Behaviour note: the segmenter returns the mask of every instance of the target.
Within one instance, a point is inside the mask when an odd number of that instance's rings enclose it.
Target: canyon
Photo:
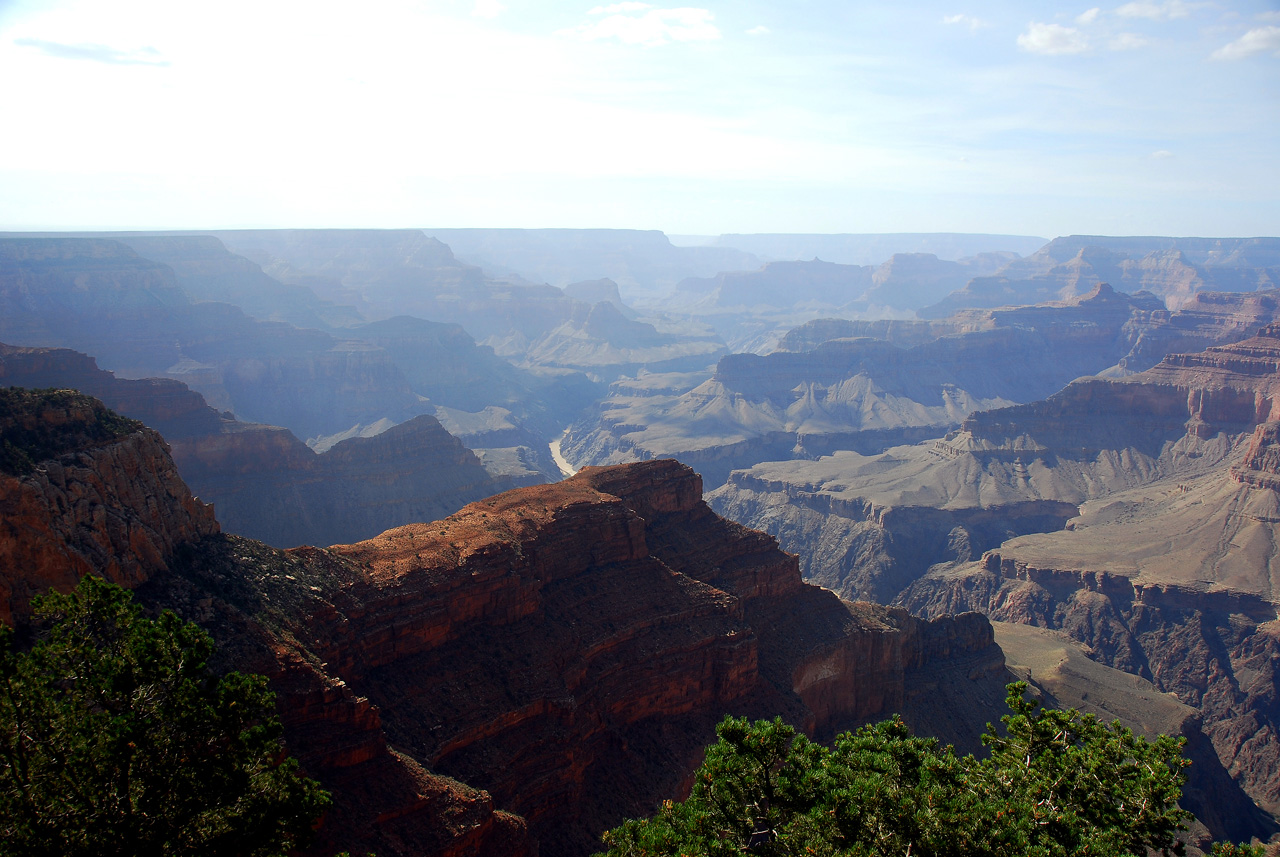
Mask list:
[[[1275,470],[1280,368],[1280,326],[1269,324],[1247,339],[1189,354],[1171,354],[1147,371],[1115,379],[1083,378],[1040,402],[973,413],[947,437],[870,456],[845,451],[814,461],[764,463],[736,473],[707,499],[717,512],[776,534],[784,547],[803,544],[811,551],[805,575],[844,594],[899,604],[924,617],[975,609],[996,620],[1059,631],[1101,664],[1132,673],[1196,710],[1215,753],[1234,780],[1270,817],[1277,813],[1275,673],[1276,595],[1272,585],[1278,522]],[[1253,814],[1255,835],[1273,829],[1266,816]]]
[[[675,376],[665,390],[655,378],[616,383],[594,414],[575,423],[561,448],[575,466],[672,456],[695,466],[713,489],[726,481],[731,471],[770,461],[809,460],[844,450],[867,455],[955,430],[969,413],[1043,399],[1078,377],[1099,374],[1123,377],[1158,362],[1167,347],[1200,347],[1242,339],[1277,317],[1276,293],[1206,294],[1189,303],[1187,310],[1170,313],[1151,295],[1126,296],[1103,284],[1081,297],[1046,305],[963,312],[939,321],[880,321],[816,320],[794,329],[781,339],[779,350],[766,355],[734,354],[721,358],[711,376]]]
[[[943,317],[961,308],[990,307],[1058,300],[1087,292],[1101,281],[1124,291],[1150,291],[1175,311],[1201,291],[1249,292],[1276,289],[1280,284],[1280,240],[1273,238],[1224,239],[1086,236],[1058,237],[1027,257],[1011,261],[992,276],[976,278],[962,289],[931,306],[921,308],[920,317]]]
[[[1190,839],[1271,837],[1280,808],[1274,575],[1280,482],[1280,293],[1275,239],[964,236],[722,236],[692,247],[633,230],[403,230],[245,230],[241,231],[0,236],[0,341],[0,388],[8,419],[0,499],[0,619],[22,623],[31,595],[93,571],[132,588],[150,609],[170,608],[210,629],[222,645],[221,666],[267,673],[278,694],[289,748],[338,798],[312,853],[589,854],[601,830],[680,793],[721,715],[783,716],[817,738],[898,711],[916,729],[973,752],[1011,676],[1028,677],[1047,699],[1186,738],[1194,764],[1184,803],[1199,817]]]
[[[704,504],[698,474],[672,460],[587,470],[566,481],[500,493],[439,521],[406,525],[359,543],[284,551],[220,532],[209,508],[187,492],[156,432],[110,415],[97,401],[69,392],[13,392],[5,401],[6,447],[26,452],[29,463],[0,474],[5,520],[24,523],[5,529],[0,549],[30,574],[5,592],[5,618],[22,623],[31,590],[49,584],[67,590],[83,567],[38,562],[40,555],[105,550],[119,565],[95,557],[92,569],[132,589],[148,609],[168,608],[205,626],[220,644],[220,665],[265,673],[276,691],[289,751],[336,796],[314,853],[356,848],[386,854],[587,853],[602,830],[683,787],[722,714],[781,715],[818,736],[896,709],[924,728],[973,734],[987,711],[972,700],[995,694],[1008,676],[989,622],[977,614],[920,621],[901,609],[849,603],[802,581],[795,558],[778,550],[774,539],[718,517]]]
[[[115,410],[163,433],[183,479],[204,501],[213,503],[226,530],[283,547],[359,540],[399,524],[442,517],[470,502],[511,487],[545,480],[541,470],[508,462],[485,463],[430,415],[419,416],[369,437],[351,437],[317,453],[285,428],[242,422],[210,407],[198,393],[171,379],[121,379],[98,367],[93,358],[68,349],[22,348],[0,344],[0,391],[7,387],[76,389],[99,398]]]

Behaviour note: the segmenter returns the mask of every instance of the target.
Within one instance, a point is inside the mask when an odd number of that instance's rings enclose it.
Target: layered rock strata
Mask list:
[[[962,308],[1023,304],[1071,297],[1088,291],[1099,282],[1109,282],[1127,291],[1150,291],[1175,310],[1201,291],[1255,291],[1280,287],[1280,241],[1274,238],[1230,238],[1224,239],[1082,236],[1068,236],[1055,239],[1027,258],[1013,260],[991,277],[976,277],[962,289],[919,311],[922,317],[943,317]]]
[[[151,607],[168,607],[207,626],[219,641],[224,666],[264,672],[277,692],[289,750],[337,796],[314,853],[372,850],[380,854],[506,854],[547,853],[587,853],[600,831],[682,789],[722,714],[783,715],[817,735],[898,709],[923,720],[960,684],[976,696],[996,698],[1006,675],[988,623],[976,614],[924,623],[899,610],[847,603],[801,581],[795,558],[779,552],[773,539],[718,518],[702,503],[698,475],[673,461],[589,470],[561,484],[520,489],[490,498],[434,523],[409,525],[353,545],[280,551],[238,537],[178,529],[168,534],[177,546],[144,580],[124,578]],[[144,501],[115,486],[90,499],[93,527],[107,531],[111,509]],[[911,692],[918,675],[944,689],[922,700]],[[949,726],[972,733],[985,708]],[[128,437],[107,444],[124,456]],[[165,457],[157,467],[177,480]]]
[[[204,501],[213,503],[226,530],[283,547],[357,540],[406,522],[443,517],[471,501],[517,485],[545,480],[536,469],[510,467],[511,473],[495,473],[431,416],[421,416],[368,437],[350,438],[317,455],[285,428],[241,422],[208,406],[202,397],[179,382],[165,379],[122,380],[98,368],[93,358],[67,349],[19,348],[0,344],[0,385],[74,388],[103,399],[109,406],[160,431],[168,441],[182,478]]]
[[[194,499],[173,468],[165,443],[156,432],[112,414],[94,399],[68,391],[41,393],[0,389],[0,562],[0,621],[10,622],[26,613],[31,597],[53,586],[69,590],[84,574],[92,572],[123,586],[137,586],[164,568],[179,547],[219,531],[212,508]]]
[[[1061,630],[1105,665],[1135,673],[1195,709],[1209,746],[1234,781],[1269,814],[1280,810],[1280,779],[1275,775],[1280,717],[1274,704],[1277,654],[1275,569],[1280,566],[1280,499],[1276,492],[1277,395],[1280,391],[1280,327],[1268,325],[1251,338],[1194,354],[1171,355],[1151,370],[1119,380],[1082,379],[1042,402],[974,414],[944,440],[870,457],[845,454],[815,462],[758,465],[709,497],[713,507],[782,534],[792,547],[813,539],[834,567],[904,587],[894,599],[919,615],[940,616],[959,610],[978,610],[995,619]],[[1035,503],[1060,505],[1060,517],[1019,532],[1008,509]],[[1234,836],[1270,834],[1273,822],[1246,812],[1238,828],[1227,816],[1213,822]]]
[[[693,388],[660,396],[635,396],[630,387],[615,387],[594,416],[576,423],[562,448],[575,466],[671,456],[697,467],[713,488],[726,480],[730,471],[766,461],[812,459],[844,450],[867,454],[937,436],[958,427],[969,413],[1040,400],[1077,378],[1100,373],[1124,377],[1150,365],[1159,343],[1207,345],[1245,338],[1241,320],[1272,321],[1278,303],[1260,298],[1186,316],[1171,314],[1153,296],[1124,296],[1103,283],[1081,298],[1049,305],[966,312],[938,322],[820,320],[795,329],[781,342],[784,349],[768,355],[734,354],[721,359],[712,378]]]
[[[867,456],[845,451],[814,461],[764,463],[732,474],[728,483],[708,496],[716,511],[776,534],[787,548],[811,555],[805,574],[849,597],[872,597],[887,602],[933,566],[964,564],[1015,536],[1060,530],[1080,504],[1172,479],[1175,487],[1207,475],[1220,481],[1255,427],[1275,418],[1280,382],[1280,327],[1269,325],[1248,340],[1190,355],[1172,355],[1152,370],[1119,380],[1082,379],[1043,401],[973,414],[944,439]],[[1258,552],[1252,548],[1221,561],[1221,581],[1243,576]],[[1260,429],[1248,462],[1267,461],[1269,429]],[[1246,463],[1236,467],[1237,479],[1266,482],[1269,476]],[[1249,515],[1268,517],[1265,494],[1248,500]],[[1186,521],[1185,526],[1205,534],[1212,526]],[[1149,543],[1161,544],[1160,525],[1155,526]],[[1236,509],[1235,501],[1223,496],[1221,509]]]
[[[722,713],[781,714],[817,735],[907,706],[912,671],[947,658],[971,659],[974,678],[997,686],[1002,669],[985,624],[975,616],[923,626],[901,611],[851,606],[801,581],[795,558],[778,551],[772,539],[722,520],[704,505],[698,475],[676,462],[658,461],[626,467],[587,470],[561,484],[522,489],[477,503],[442,521],[399,528],[368,542],[332,549],[365,569],[372,589],[352,591],[366,601],[358,616],[344,611],[320,655],[379,704],[392,740],[440,770],[492,791],[500,804],[525,815],[545,848],[561,853],[589,851],[594,833],[680,789]],[[406,613],[421,617],[407,624],[387,622]],[[574,748],[570,759],[551,749],[566,744]]]

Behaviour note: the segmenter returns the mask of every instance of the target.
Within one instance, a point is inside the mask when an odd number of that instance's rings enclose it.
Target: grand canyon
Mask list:
[[[981,727],[1000,718],[1006,683],[1025,679],[1044,700],[1120,721],[1140,733],[1183,736],[1192,765],[1181,804],[1195,815],[1186,842],[1270,840],[1280,832],[1280,723],[1275,568],[1280,505],[1280,240],[947,235],[725,235],[696,247],[673,244],[663,233],[616,230],[296,230],[0,234],[0,619],[22,629],[36,595],[92,574],[129,588],[148,611],[171,610],[209,630],[219,647],[215,667],[263,673],[275,693],[287,751],[334,796],[309,853],[588,855],[606,830],[684,794],[721,717],[782,718],[818,741],[897,713],[916,732],[979,754]]]

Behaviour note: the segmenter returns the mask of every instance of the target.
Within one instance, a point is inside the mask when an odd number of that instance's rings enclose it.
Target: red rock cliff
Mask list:
[[[0,469],[0,621],[10,622],[26,613],[31,596],[52,587],[69,591],[89,571],[121,585],[136,586],[162,570],[179,546],[218,531],[212,508],[195,500],[177,474],[161,436],[139,424],[123,425],[96,400],[66,391],[48,396],[9,392],[0,402],[0,428],[6,452],[23,448],[26,442],[58,433],[60,442],[33,445],[42,455],[24,456],[31,464]]]
[[[851,607],[829,592],[802,583],[795,557],[779,551],[773,538],[718,518],[702,501],[700,477],[679,462],[661,460],[609,468],[589,468],[564,483],[520,489],[477,503],[442,521],[399,528],[366,542],[332,549],[366,575],[334,600],[334,612],[308,622],[309,645],[343,678],[379,705],[391,741],[440,770],[492,791],[498,804],[523,814],[550,853],[586,853],[600,831],[674,793],[696,764],[713,726],[727,711],[764,717],[781,713],[804,728],[822,733],[903,707],[910,670],[940,656],[924,623],[887,608]],[[999,657],[983,619],[985,630],[945,653]]]
[[[277,693],[289,750],[336,795],[315,853],[371,850],[383,855],[580,854],[594,850],[599,832],[682,791],[724,713],[783,717],[820,734],[909,705],[915,677],[925,671],[988,676],[1003,665],[985,620],[923,622],[895,609],[849,604],[800,580],[795,557],[780,552],[772,538],[721,519],[703,504],[699,476],[670,460],[588,470],[560,484],[518,489],[472,504],[446,520],[403,526],[356,545],[278,551],[245,539],[214,534],[203,506],[188,513],[204,526],[155,526],[154,552],[145,540],[112,541],[84,566],[115,562],[129,570],[152,554],[173,553],[137,589],[141,600],[202,622],[218,638],[225,666],[264,672]],[[131,493],[104,474],[100,491],[69,490],[77,520],[111,521],[163,506],[155,490]],[[79,536],[61,524],[56,503],[27,513],[64,557]],[[111,462],[100,447],[77,451],[114,473],[140,474],[139,463],[127,457],[129,436],[114,445],[121,459]],[[49,562],[41,573],[74,581],[82,566]],[[173,475],[162,446],[157,446],[156,471]],[[134,586],[149,575],[121,572],[116,578]],[[6,532],[2,544],[12,554],[21,539]],[[931,691],[931,706],[949,698],[946,691]],[[94,485],[89,477],[56,484]]]

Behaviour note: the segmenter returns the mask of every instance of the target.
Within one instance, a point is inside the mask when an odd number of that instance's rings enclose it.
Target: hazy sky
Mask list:
[[[670,233],[952,231],[1058,234],[1280,235],[1280,3],[1150,0],[1103,6],[1017,2],[865,3],[829,0],[676,4],[476,0],[331,2],[327,0],[0,2],[0,228],[201,228],[255,226],[549,226],[658,228]]]

